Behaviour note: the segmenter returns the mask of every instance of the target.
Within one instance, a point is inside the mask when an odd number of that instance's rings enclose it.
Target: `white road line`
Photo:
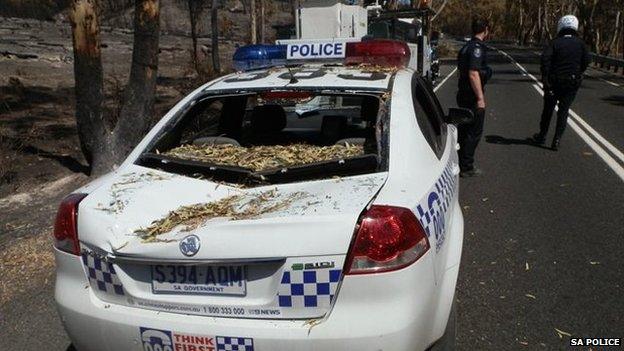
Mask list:
[[[605,150],[602,147],[608,148],[620,161],[624,162],[624,154],[604,138],[577,114],[577,113],[570,109],[569,113],[572,118],[568,118],[568,124],[595,153],[619,176],[622,181],[624,181],[624,167]],[[508,54],[500,49],[495,49],[505,56],[520,69],[524,76],[529,76],[536,83],[532,85],[540,95],[544,95],[540,81],[534,75],[530,74],[527,70]],[[433,90],[436,91],[444,84],[457,69],[455,69]],[[602,145],[600,145],[589,136],[579,125],[580,124],[588,130]]]
[[[605,150],[604,151],[603,146],[608,148],[617,157],[624,163],[624,155],[614,146],[605,139],[578,115],[571,108],[569,111],[571,118],[567,119],[570,126],[597,155],[602,158],[605,163],[624,181],[624,167]],[[534,80],[536,84],[531,85],[543,96],[544,94],[540,82],[521,65],[514,59],[510,55],[499,49],[496,50],[503,54],[523,72]],[[585,127],[599,142],[604,144],[600,145],[589,136],[577,123],[577,122]]]
[[[624,163],[624,153],[623,153],[607,140],[593,128],[583,119],[574,111],[570,109],[569,112],[570,116],[579,124],[585,128],[591,135],[612,153],[619,161]],[[502,53],[510,59],[523,73],[523,75],[527,75],[536,82],[540,89],[540,93],[543,97],[543,90],[542,84],[536,77],[531,74],[521,65],[514,59],[509,55],[499,50]]]
[[[574,120],[568,118],[568,124],[585,142],[598,156],[602,158],[605,163],[624,181],[624,168],[583,130]],[[537,84],[533,84],[534,89],[543,96],[544,94],[543,90]]]
[[[613,169],[620,178],[624,181],[624,168],[600,146],[605,147],[611,151],[621,162],[624,162],[624,154],[618,149],[603,137],[575,112],[570,109],[569,113],[572,118],[568,118],[568,123],[577,134]],[[528,76],[537,83],[532,86],[543,96],[544,94],[542,89],[542,85],[536,77],[531,74],[511,56],[505,52],[499,49],[495,49],[505,56],[520,69],[523,74]],[[592,140],[578,124],[582,125],[588,132],[594,136],[598,142],[603,143],[600,145]]]
[[[457,71],[457,68],[455,68],[452,72],[447,75],[434,89],[434,92],[438,92],[437,91],[453,74]]]
[[[611,85],[616,87],[620,87],[620,85],[616,83],[615,83],[603,78],[597,78],[600,79],[602,81],[603,81]]]

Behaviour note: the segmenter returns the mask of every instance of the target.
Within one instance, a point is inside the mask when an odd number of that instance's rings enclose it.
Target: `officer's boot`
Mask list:
[[[559,148],[560,144],[560,140],[561,140],[559,136],[555,136],[553,139],[551,146],[551,148],[553,151],[557,151]]]

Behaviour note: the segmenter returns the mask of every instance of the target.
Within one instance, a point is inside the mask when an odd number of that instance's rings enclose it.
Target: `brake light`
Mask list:
[[[62,251],[76,255],[80,255],[80,252],[77,229],[78,204],[88,195],[87,194],[77,193],[69,195],[63,199],[59,206],[55,222],[54,229],[55,247]]]
[[[272,91],[268,92],[264,92],[259,95],[266,100],[294,99],[309,99],[313,97],[313,95],[311,92],[301,91]]]
[[[393,40],[369,40],[371,41],[353,42],[347,43],[346,52],[345,64],[349,65],[354,64],[368,64],[384,66],[404,67],[408,65],[410,58],[410,50],[407,44],[404,42]]]
[[[426,234],[421,225],[412,212],[406,208],[387,206],[372,206],[361,218],[354,242],[350,250],[347,262],[347,274],[359,274],[383,272],[401,269],[415,262],[426,253],[430,246]]]

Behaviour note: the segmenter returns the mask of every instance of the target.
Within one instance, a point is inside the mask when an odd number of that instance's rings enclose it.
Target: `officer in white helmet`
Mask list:
[[[554,108],[558,105],[557,121],[554,135],[551,146],[554,151],[558,150],[561,138],[566,127],[569,109],[580,87],[583,74],[590,62],[589,52],[586,45],[578,36],[578,19],[572,15],[565,15],[558,21],[558,34],[543,51],[541,59],[541,71],[544,88],[544,105],[540,123],[540,131],[533,136],[533,140],[540,145],[545,142]]]

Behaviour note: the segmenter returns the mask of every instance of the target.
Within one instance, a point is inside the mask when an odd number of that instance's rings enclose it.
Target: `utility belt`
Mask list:
[[[565,90],[574,90],[579,88],[581,84],[582,80],[582,74],[564,74],[562,75],[553,75],[549,77],[550,82],[552,85],[554,87]]]
[[[492,69],[488,66],[486,67],[485,67],[479,71],[481,80],[482,82],[482,86],[485,86],[491,78],[493,74],[493,73]]]
[[[492,78],[493,74],[493,70],[488,66],[485,67],[478,70],[480,76],[481,82],[483,86],[488,83],[488,81]],[[460,73],[460,79],[462,80],[469,81],[469,71],[467,70],[461,70]]]

